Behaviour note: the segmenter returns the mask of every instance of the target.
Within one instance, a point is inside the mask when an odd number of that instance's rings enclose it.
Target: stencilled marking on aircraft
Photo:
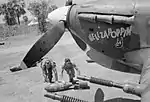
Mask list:
[[[91,42],[95,41],[99,41],[101,39],[111,39],[109,38],[115,39],[121,37],[126,38],[124,37],[131,36],[132,32],[132,26],[128,27],[126,29],[122,27],[114,30],[111,29],[113,28],[107,28],[109,29],[102,31],[104,32],[98,31],[94,33],[89,34],[88,37]]]

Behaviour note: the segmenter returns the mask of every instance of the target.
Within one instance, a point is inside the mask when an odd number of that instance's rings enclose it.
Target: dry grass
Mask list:
[[[8,37],[22,35],[30,35],[28,34],[32,35],[30,34],[35,34],[39,35],[40,33],[39,28],[38,30],[38,25],[30,26],[27,25],[23,23],[20,25],[9,26],[2,24],[0,24],[0,40],[6,40]],[[51,27],[51,26],[50,22],[48,25],[47,23],[47,28]]]

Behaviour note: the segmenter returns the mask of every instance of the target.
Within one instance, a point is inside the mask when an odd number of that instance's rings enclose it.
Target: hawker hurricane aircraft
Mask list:
[[[137,73],[141,75],[140,78],[137,89],[140,90],[139,95],[141,98],[141,102],[149,102],[150,92],[150,50],[150,1],[148,0],[95,0],[82,4],[73,4],[71,1],[64,6],[57,9],[49,13],[48,17],[49,21],[53,24],[53,27],[46,32],[33,46],[23,59],[20,66],[23,69],[30,68],[40,59],[46,54],[50,51],[63,35],[66,28],[68,30],[80,48],[90,57],[92,61],[111,69],[131,73]]]

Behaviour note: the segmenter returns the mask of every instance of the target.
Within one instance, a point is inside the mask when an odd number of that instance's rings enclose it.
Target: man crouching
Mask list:
[[[65,70],[67,73],[69,77],[69,82],[74,83],[74,77],[75,77],[75,70],[78,72],[78,75],[80,75],[80,70],[78,69],[75,64],[71,62],[71,60],[69,58],[65,58],[65,62],[64,65],[62,66],[62,72],[61,72],[61,75],[63,77],[63,71]],[[74,70],[74,69],[76,69]]]
[[[58,77],[56,67],[56,63],[52,60],[48,58],[44,58],[41,60],[41,64],[40,67],[41,67],[44,78],[44,82],[48,82],[52,83],[53,73],[55,74],[55,81],[59,80],[58,79]]]

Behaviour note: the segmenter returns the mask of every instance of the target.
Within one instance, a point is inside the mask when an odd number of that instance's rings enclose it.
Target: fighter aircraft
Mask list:
[[[138,87],[140,89],[142,89],[140,93],[141,98],[141,102],[149,102],[150,92],[150,69],[149,67],[150,61],[149,57],[150,53],[150,34],[149,36],[150,28],[150,0],[95,0],[90,2],[82,4],[76,4],[68,3],[70,4],[65,6],[57,9],[52,12],[48,15],[48,19],[53,23],[53,27],[50,29],[37,41],[26,55],[22,61],[20,67],[24,69],[32,67],[37,61],[50,51],[63,35],[66,29],[68,29],[70,33],[80,48],[94,61],[108,68],[125,72],[141,74]]]

